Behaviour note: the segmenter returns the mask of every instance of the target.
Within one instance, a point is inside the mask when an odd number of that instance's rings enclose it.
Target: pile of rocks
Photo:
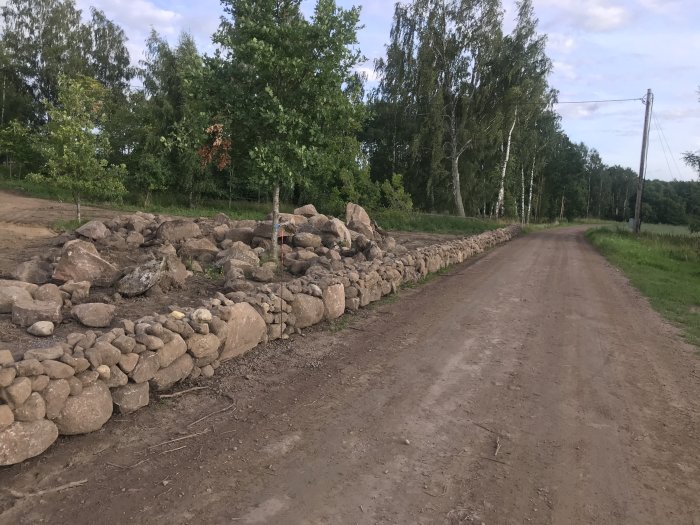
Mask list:
[[[276,262],[270,260],[273,221],[232,221],[223,213],[212,219],[178,219],[139,212],[103,221],[91,221],[71,233],[60,236],[56,241],[56,246],[44,255],[20,264],[13,274],[15,281],[0,281],[0,313],[11,313],[13,322],[37,337],[53,334],[52,324],[59,323],[69,313],[87,327],[109,327],[114,309],[96,306],[89,292],[96,288],[106,292],[98,297],[104,302],[142,295],[156,288],[166,290],[183,286],[192,274],[213,267],[225,275],[224,292],[254,291],[257,283],[285,281],[295,276],[313,275],[326,270],[341,271],[351,264],[379,259],[386,253],[404,254],[406,250],[375,225],[362,207],[349,202],[345,221],[318,213],[313,205],[306,205],[289,214],[280,214],[279,240],[282,265],[281,274]],[[91,301],[91,305],[81,308],[75,306]],[[117,264],[126,260],[137,264]]]
[[[304,208],[309,217],[286,220],[285,225],[300,222],[284,255],[285,266],[303,268],[303,275],[283,282],[269,283],[245,279],[270,267],[259,263],[260,253],[240,239],[240,231],[249,227],[232,227],[222,220],[220,232],[225,248],[210,251],[212,263],[220,263],[227,275],[226,289],[196,308],[177,308],[164,315],[158,313],[133,321],[126,319],[113,320],[113,305],[79,303],[95,280],[39,285],[0,280],[0,305],[11,309],[14,322],[36,331],[61,320],[62,307],[71,306],[71,314],[87,326],[107,329],[70,333],[64,341],[52,347],[28,350],[16,363],[9,350],[0,350],[0,465],[18,463],[43,452],[59,436],[97,431],[111,417],[113,409],[128,414],[148,404],[150,390],[165,390],[182,380],[212,375],[220,364],[267,341],[285,337],[327,319],[334,319],[396,291],[403,283],[414,282],[432,272],[467,259],[518,234],[519,227],[510,227],[410,251],[398,249],[359,211],[346,222],[356,229],[349,230],[337,219],[316,219],[309,206]],[[160,226],[171,238],[182,237],[176,253],[203,254],[195,250],[190,240],[207,241],[207,237],[189,237],[202,225],[189,221],[164,221]],[[152,274],[168,271],[166,257],[151,266],[140,282],[153,281]],[[63,248],[70,259],[78,251],[96,255],[79,240]],[[254,235],[262,222],[253,227],[251,242],[262,244],[266,237]],[[63,267],[60,259],[53,272]]]

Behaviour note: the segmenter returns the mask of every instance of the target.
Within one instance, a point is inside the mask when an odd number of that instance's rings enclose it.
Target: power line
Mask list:
[[[556,102],[553,104],[581,104],[604,103],[613,103],[620,102],[639,101],[644,102],[643,97],[637,97],[639,98],[616,99],[591,100],[575,101],[562,101]]]
[[[667,153],[667,148],[664,143],[663,139],[661,135],[660,128],[658,124],[658,120],[656,118],[653,114],[653,118],[655,129],[659,138],[660,143],[663,155],[665,159],[669,173],[672,172],[670,164]]]
[[[653,115],[658,131],[660,131],[661,136],[666,145],[666,147],[676,169],[677,173],[679,177],[679,180],[683,178],[678,164],[676,158],[673,154],[671,147],[659,118],[655,114]]]

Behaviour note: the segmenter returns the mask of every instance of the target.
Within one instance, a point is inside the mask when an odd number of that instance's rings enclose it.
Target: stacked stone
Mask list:
[[[432,272],[463,261],[517,235],[520,227],[514,226],[415,250],[385,252],[368,242],[364,251],[347,252],[336,266],[314,265],[313,272],[284,283],[259,284],[208,299],[200,308],[175,310],[168,315],[152,315],[133,321],[123,319],[109,331],[90,330],[68,334],[65,342],[54,346],[26,351],[21,360],[15,362],[9,350],[0,350],[0,465],[14,464],[42,453],[61,435],[81,434],[98,430],[110,419],[114,408],[122,413],[129,413],[149,404],[149,392],[166,390],[183,380],[212,375],[221,363],[249,351],[262,342],[282,338],[327,319],[339,318],[345,311],[354,311],[396,291],[403,284],[416,281]],[[21,305],[29,301],[60,305],[53,313],[60,314],[60,307],[87,294],[85,285],[69,283],[59,288],[52,285],[38,286],[21,283],[10,293],[21,296],[12,298],[13,318],[16,304],[23,324],[42,322]],[[84,313],[74,307],[72,313],[88,326],[110,327],[114,311],[109,305],[87,304]],[[246,258],[253,254],[233,241],[228,249],[243,251]],[[365,253],[376,248],[370,258]],[[0,290],[11,288],[0,283]]]

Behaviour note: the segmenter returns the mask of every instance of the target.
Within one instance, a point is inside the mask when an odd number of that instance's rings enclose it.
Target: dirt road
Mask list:
[[[210,388],[159,402],[132,416],[116,417],[98,434],[60,440],[43,457],[0,471],[0,523],[246,523],[317,524],[358,523],[617,524],[700,523],[700,363],[694,349],[684,344],[673,328],[663,322],[614,269],[587,244],[580,229],[556,229],[522,237],[419,288],[402,292],[401,298],[354,317],[347,328],[306,333],[306,337],[253,352],[199,385]],[[86,484],[58,493],[18,498],[3,489],[32,492],[86,479]]]

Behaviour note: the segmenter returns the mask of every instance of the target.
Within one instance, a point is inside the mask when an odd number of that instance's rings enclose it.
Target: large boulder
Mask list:
[[[158,392],[169,388],[176,383],[186,378],[192,371],[194,364],[192,357],[188,354],[184,354],[178,358],[166,368],[161,368],[151,380],[151,384]]]
[[[53,323],[49,321],[38,321],[30,326],[27,330],[28,333],[37,337],[50,337],[54,332],[55,327]]]
[[[330,236],[333,240],[342,246],[349,248],[352,243],[352,238],[348,229],[343,222],[336,218],[332,218],[322,225],[321,230],[326,236]]]
[[[140,383],[148,381],[154,377],[160,367],[160,359],[156,353],[150,351],[146,351],[141,353],[137,364],[130,375],[131,379],[136,383]]]
[[[76,303],[84,301],[89,295],[91,284],[89,281],[73,282],[75,281],[68,281],[59,288],[60,290],[69,294],[72,302]]]
[[[275,270],[271,267],[267,265],[264,266],[251,268],[251,269],[245,272],[246,277],[256,282],[267,283],[275,281]]]
[[[109,327],[114,317],[116,306],[100,303],[85,303],[73,307],[71,313],[80,323],[87,327],[100,328]]]
[[[343,284],[336,284],[329,286],[323,291],[322,298],[324,306],[324,317],[327,319],[335,319],[343,315],[345,308],[345,288]]]
[[[60,434],[67,435],[83,434],[99,430],[111,417],[113,409],[112,397],[109,388],[101,381],[96,381],[91,385],[84,388],[81,394],[69,397],[60,413],[54,420]]]
[[[46,419],[40,419],[35,421],[23,422],[19,421],[15,422],[0,433],[0,465],[13,465],[40,454],[50,447],[58,436],[57,426],[52,422]]]
[[[359,205],[352,203],[348,203],[346,207],[346,223],[349,229],[365,236],[369,239],[375,239],[374,230],[369,216],[365,210]]]
[[[49,383],[42,393],[46,404],[46,417],[53,420],[60,414],[70,394],[70,383],[64,379],[59,379],[48,382]]]
[[[179,334],[174,334],[172,338],[161,348],[157,350],[157,353],[161,368],[164,368],[168,366],[181,356],[187,352],[188,346]]]
[[[318,212],[313,204],[307,204],[294,210],[294,215],[299,215],[308,218],[313,216],[318,215]]]
[[[177,242],[192,238],[202,237],[202,233],[198,224],[190,220],[180,219],[163,222],[159,227],[156,233],[156,237],[163,241]]]
[[[19,280],[5,279],[0,279],[0,288],[11,287],[17,287],[22,288],[32,294],[40,287],[36,284]]]
[[[12,307],[12,322],[23,327],[28,327],[39,321],[48,321],[59,324],[62,320],[62,311],[61,313],[62,304],[46,301],[39,301],[22,299],[15,302]]]
[[[346,224],[350,225],[352,223],[363,224],[371,228],[371,221],[369,216],[365,210],[360,205],[352,203],[347,203],[346,210]]]
[[[272,220],[265,220],[257,223],[253,233],[254,237],[258,237],[266,239],[271,239],[273,230]],[[291,222],[282,222],[282,218],[280,217],[279,229],[277,234],[278,238],[287,237],[291,237],[296,231],[296,226]],[[299,215],[294,217],[300,217]]]
[[[295,214],[283,213],[278,213],[278,221],[280,224],[284,224],[288,223],[294,226],[299,226],[307,222],[307,218],[304,216]],[[272,222],[272,213],[269,213],[264,220]]]
[[[212,262],[219,251],[218,247],[213,242],[207,238],[191,238],[186,240],[185,241],[180,250],[180,257],[194,259],[206,263]]]
[[[0,313],[11,313],[13,305],[19,300],[28,301],[32,301],[32,294],[23,287],[11,286],[0,286]]]
[[[237,260],[254,267],[259,265],[260,261],[258,256],[252,248],[243,242],[234,242],[230,247],[225,250],[218,253],[217,258],[217,265],[223,266],[227,260]]]
[[[192,356],[196,359],[196,365],[201,367],[209,364],[219,357],[219,348],[221,344],[220,339],[214,334],[211,333],[207,334],[195,334],[187,340],[187,348]]]
[[[33,259],[19,264],[15,269],[12,275],[13,278],[25,282],[37,284],[43,284],[48,282],[51,278],[53,267],[49,262],[36,259]]]
[[[324,318],[324,304],[323,300],[307,294],[297,294],[292,303],[292,313],[296,320],[295,326],[298,328],[305,328],[318,323]]]
[[[93,220],[88,222],[75,230],[75,233],[83,237],[89,238],[93,241],[97,241],[103,239],[110,233],[108,229],[103,222],[97,220]]]
[[[166,265],[165,259],[161,260],[153,260],[146,263],[135,268],[121,279],[116,286],[116,290],[122,295],[128,297],[135,297],[143,294],[158,283],[162,275]]]
[[[59,287],[54,284],[45,284],[41,286],[34,292],[33,297],[37,300],[54,302],[63,305],[63,295]]]
[[[129,383],[123,386],[111,390],[113,402],[121,414],[128,414],[148,405],[149,401],[149,382],[141,383]]]
[[[321,237],[312,233],[304,232],[295,234],[293,241],[294,246],[298,247],[309,248],[317,248],[321,247],[322,241]]]
[[[109,286],[113,284],[119,273],[116,267],[107,261],[101,258],[94,245],[86,241],[74,240],[64,245],[61,257],[53,273],[53,279],[63,282],[71,281],[88,281],[97,286]]]
[[[225,237],[227,239],[229,239],[234,242],[242,242],[248,245],[251,245],[254,235],[254,229],[250,227],[240,227],[238,228],[232,228],[227,231]]]
[[[178,257],[173,255],[171,256],[167,256],[165,260],[165,266],[163,274],[158,281],[159,287],[165,290],[175,287],[183,287],[188,277],[192,275]]]
[[[256,310],[248,303],[242,302],[229,307],[230,311],[230,317],[226,324],[225,333],[225,344],[220,356],[220,361],[225,361],[242,354],[253,348],[262,341],[267,332],[267,328],[264,320]]]

